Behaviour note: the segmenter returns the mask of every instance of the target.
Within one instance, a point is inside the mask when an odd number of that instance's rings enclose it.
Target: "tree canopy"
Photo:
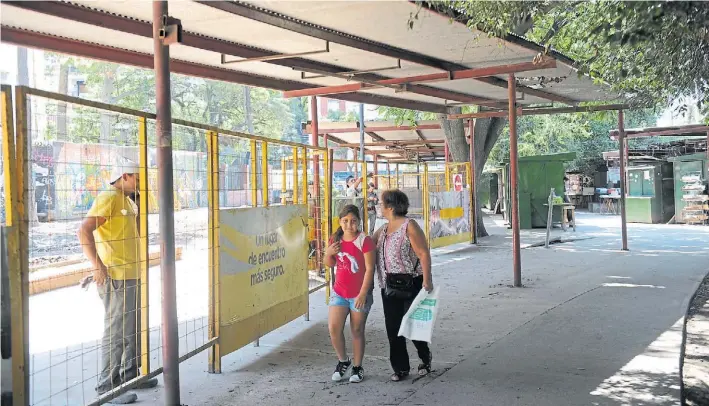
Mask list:
[[[260,88],[251,88],[236,84],[181,75],[171,74],[171,85],[173,118],[208,124],[235,131],[250,132],[275,139],[294,140],[301,141],[301,123],[307,115],[307,100],[301,99],[286,100],[279,92]],[[155,76],[152,70],[82,58],[75,58],[53,53],[45,53],[47,76],[58,79],[60,93],[68,93],[67,85],[69,72],[84,78],[85,85],[82,91],[82,96],[137,110],[155,111]],[[65,110],[47,112],[58,117],[57,125],[48,127],[46,140],[59,139],[77,142],[97,142],[103,139],[119,139],[122,126],[113,124],[108,121],[136,121],[119,115],[102,113],[94,109],[75,106],[68,124],[66,109],[60,102],[46,106],[51,110]],[[206,145],[194,129],[180,129],[175,130],[174,139],[176,149],[206,151]]]
[[[519,34],[550,49],[558,50],[576,61],[580,73],[588,73],[593,78],[607,83],[629,101],[645,106],[666,106],[686,96],[694,96],[705,111],[709,102],[709,8],[704,1],[631,1],[609,0],[586,1],[556,0],[508,2],[501,1],[459,0],[451,2],[434,1],[425,4],[465,22],[468,26],[501,38]]]

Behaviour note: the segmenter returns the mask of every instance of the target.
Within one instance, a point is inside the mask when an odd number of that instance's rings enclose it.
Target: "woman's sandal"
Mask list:
[[[391,380],[395,382],[401,381],[403,379],[409,375],[409,372],[407,371],[398,371],[400,372],[396,372],[391,375]]]
[[[429,355],[428,361],[423,363],[419,364],[418,368],[418,372],[419,376],[423,376],[428,375],[431,371],[432,355]]]

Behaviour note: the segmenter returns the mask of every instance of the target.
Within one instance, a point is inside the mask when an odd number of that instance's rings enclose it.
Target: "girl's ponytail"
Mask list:
[[[333,243],[336,243],[341,241],[343,237],[344,233],[342,227],[338,227],[338,228],[335,232],[332,237],[333,239]]]

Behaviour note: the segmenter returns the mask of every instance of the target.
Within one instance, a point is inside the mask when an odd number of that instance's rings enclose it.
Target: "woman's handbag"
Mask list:
[[[408,274],[386,274],[386,281],[385,294],[388,298],[405,299],[412,299],[418,292],[414,284],[414,275]]]

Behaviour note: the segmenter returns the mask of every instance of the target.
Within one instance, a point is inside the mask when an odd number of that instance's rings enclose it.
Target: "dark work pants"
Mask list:
[[[409,309],[415,296],[410,299],[405,300],[386,297],[385,289],[382,289],[382,302],[384,310],[386,330],[390,346],[390,362],[394,372],[406,372],[410,371],[410,365],[407,347],[406,338],[398,336],[398,332],[404,316]],[[429,360],[430,354],[429,346],[427,342],[412,340],[417,350],[419,358],[423,361]],[[414,278],[414,283],[416,287],[416,295],[422,287],[423,277]]]

